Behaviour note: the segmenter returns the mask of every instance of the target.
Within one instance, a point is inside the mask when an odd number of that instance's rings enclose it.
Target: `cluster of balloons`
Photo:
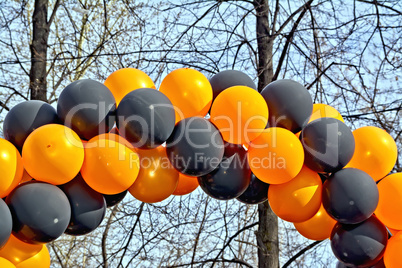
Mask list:
[[[59,97],[56,109],[44,102],[31,100],[18,104],[10,110],[4,121],[3,130],[5,139],[0,139],[0,197],[6,200],[0,200],[0,261],[16,267],[49,267],[50,258],[45,245],[63,234],[84,235],[98,227],[103,220],[107,207],[115,205],[123,199],[127,192],[140,201],[150,203],[160,202],[172,195],[185,195],[200,187],[207,195],[220,200],[236,199],[247,204],[257,204],[268,200],[273,211],[282,219],[294,223],[296,229],[305,237],[315,240],[330,238],[333,251],[343,266],[366,267],[382,262],[388,267],[400,267],[399,249],[402,241],[402,197],[402,173],[389,174],[397,159],[397,147],[391,136],[383,130],[372,126],[359,128],[352,132],[336,109],[324,104],[313,104],[309,92],[300,84],[291,80],[280,80],[270,83],[259,93],[252,79],[240,71],[230,70],[219,72],[209,80],[197,70],[186,68],[174,70],[165,77],[158,89],[144,72],[130,67],[113,72],[103,83],[87,79],[76,81],[64,88]],[[393,235],[389,240],[387,228]]]

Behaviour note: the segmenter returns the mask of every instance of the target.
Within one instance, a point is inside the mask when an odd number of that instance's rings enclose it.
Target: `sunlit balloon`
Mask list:
[[[101,136],[97,136],[88,141],[85,147],[85,160],[82,166],[81,174],[86,183],[94,190],[103,194],[118,194],[128,189],[134,182],[137,178],[140,166],[139,165],[139,157],[137,153],[122,143],[116,142],[116,137],[114,133]]]
[[[179,173],[178,183],[176,188],[174,192],[171,194],[179,196],[188,194],[194,191],[199,185],[197,178],[192,176],[187,176],[183,174]]]
[[[176,112],[175,118],[177,122],[185,118],[196,116],[200,116],[204,117],[208,112],[211,106],[213,94],[212,92],[212,88],[207,78],[199,71],[189,68],[180,68],[169,73],[163,80],[160,86],[159,90],[169,98],[175,108]]]
[[[398,153],[396,144],[392,136],[382,129],[372,126],[364,126],[353,131],[353,135],[355,140],[355,151],[352,158],[346,167],[352,167],[360,169],[367,173],[376,181],[377,181],[386,176],[393,168],[396,162]]]
[[[401,248],[402,250],[402,231],[397,233],[389,239],[387,247],[385,251],[384,258],[384,262],[386,267],[389,268],[398,268],[402,267]]]
[[[49,252],[46,245],[42,245],[42,248],[38,253],[31,257],[21,262],[16,265],[16,268],[34,268],[32,267],[39,268],[49,268],[51,263],[50,256]]]
[[[8,141],[0,138],[0,195],[0,199],[6,196],[18,185],[21,180],[23,173],[24,168],[23,167],[23,162],[21,158],[20,154],[14,145]]]
[[[0,257],[0,267],[5,268],[14,268],[16,267],[13,263],[6,259],[2,257]]]
[[[240,144],[249,143],[260,135],[267,125],[268,119],[268,107],[263,97],[254,89],[244,86],[235,86],[227,89],[220,93],[213,103],[211,110],[211,121],[220,131],[225,141],[236,144]]]
[[[395,173],[384,177],[377,185],[379,193],[379,200],[378,205],[375,211],[376,216],[388,227],[399,230],[402,230],[402,173]]]
[[[340,113],[333,107],[329,105],[320,103],[317,103],[313,104],[313,109],[312,114],[309,120],[309,122],[313,121],[317,119],[325,117],[329,117],[337,119],[343,122],[344,122],[344,120]]]
[[[319,210],[321,203],[322,182],[318,174],[304,166],[296,177],[288,182],[281,184],[270,185],[268,191],[268,200],[272,209],[277,216],[284,220],[291,222],[303,222],[313,217]]]
[[[125,95],[134,90],[141,88],[151,88],[155,89],[155,86],[152,80],[147,74],[140,70],[133,68],[123,68],[114,72],[108,76],[104,83],[109,89],[112,93],[116,101],[116,106],[118,105]]]
[[[299,139],[291,132],[283,128],[266,128],[260,136],[255,139],[250,143],[248,153],[248,160],[250,168],[257,178],[269,184],[281,184],[289,181],[299,173],[303,165],[304,159],[304,155],[303,148]]]
[[[179,178],[179,174],[170,163],[166,153],[166,149],[162,146],[156,147],[158,148],[147,150],[137,150],[140,156],[141,168],[138,177],[128,191],[137,199],[143,202],[150,203],[154,203],[159,202],[169,197],[175,191]]]
[[[84,151],[82,142],[76,133],[72,130],[62,125],[54,124],[50,124],[41,127],[32,132],[25,141],[22,152],[24,166],[29,175],[37,180],[46,182],[57,185],[66,183],[74,178],[78,173],[82,166],[84,159]]]
[[[328,215],[323,206],[321,205],[317,213],[311,218],[306,221],[298,223],[293,223],[298,232],[305,237],[312,240],[323,240],[329,238],[332,230],[336,223],[336,221]]]
[[[42,244],[29,244],[22,241],[18,239],[13,235],[12,234],[10,238],[4,247],[0,250],[0,257],[4,258],[10,261],[15,265],[26,260],[35,255],[41,251],[43,246]]]

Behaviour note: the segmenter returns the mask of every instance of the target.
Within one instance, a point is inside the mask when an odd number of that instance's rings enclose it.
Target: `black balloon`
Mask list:
[[[89,233],[98,227],[104,218],[106,211],[106,203],[102,194],[95,191],[87,185],[79,173],[74,179],[67,183],[59,186],[59,187],[66,195],[71,205],[71,219],[65,233],[72,235],[81,235]]]
[[[225,150],[224,156],[218,167],[210,173],[206,175],[198,177],[198,181],[201,188],[204,192],[215,199],[224,200],[229,200],[240,196],[247,188],[250,182],[251,172],[247,159],[247,153],[241,145],[227,144]]]
[[[106,86],[99,82],[88,79],[82,79],[69,84],[61,93],[57,105],[57,113],[62,122],[68,127],[72,128],[81,138],[81,139],[88,140],[100,134],[109,132],[113,126],[115,121],[115,112],[116,106],[114,96]]]
[[[268,198],[268,192],[269,184],[266,183],[260,180],[253,174],[251,174],[251,179],[248,187],[244,193],[238,197],[236,199],[240,201],[247,204],[258,204],[263,202],[267,200]]]
[[[4,199],[0,199],[0,249],[5,245],[9,238],[11,234],[12,230],[12,216],[9,209],[7,205],[3,200]]]
[[[322,182],[323,183],[328,179],[329,175],[328,174],[318,173],[318,175],[319,175]]]
[[[155,148],[164,143],[170,137],[175,125],[175,113],[174,108],[170,100],[161,92],[154,89],[146,88],[141,88],[128,93],[122,100],[119,105],[116,112],[117,116],[116,120],[119,133],[136,147],[144,149],[148,149]]]
[[[331,233],[331,247],[334,254],[341,262],[348,266],[367,267],[374,265],[380,261],[384,254],[388,239],[386,228],[375,216],[373,216],[361,223],[352,225],[337,223]]]
[[[14,106],[7,114],[4,120],[3,124],[3,128],[4,138],[12,143],[21,151],[24,143],[29,134],[38,128],[44,125],[58,123],[58,116],[56,110],[49,104],[42,101],[36,100],[31,100],[22,102]]]
[[[297,82],[292,80],[285,79],[275,81],[265,86],[261,93],[267,103],[269,111],[269,118],[268,122],[271,127],[281,127],[289,130],[295,133],[299,132],[308,122],[313,109],[313,103],[310,94],[304,86]]]
[[[120,193],[113,195],[111,195],[103,194],[104,197],[107,205],[107,207],[111,207],[117,204],[123,200],[127,193],[127,190]]]
[[[235,86],[246,86],[252,88],[256,90],[256,86],[252,79],[249,76],[242,72],[237,70],[226,70],[218,73],[213,76],[209,81],[212,87],[213,93],[213,100],[224,90],[230,87]]]
[[[355,224],[363,221],[370,217],[376,209],[379,199],[379,192],[375,182],[366,172],[353,168],[346,168],[332,174],[323,184],[322,197],[322,202],[325,209],[329,215],[339,222],[347,224]]]
[[[355,146],[355,141],[351,130],[342,122],[334,118],[320,118],[309,123],[301,132],[300,137],[305,153],[305,165],[314,171],[331,173],[341,169],[349,162],[353,155]]]
[[[9,195],[6,200],[11,212],[13,220],[13,234],[19,239],[25,242],[34,244],[41,243],[47,243],[56,239],[64,233],[69,223],[71,215],[71,210],[69,201],[65,194],[56,186],[46,183],[35,181],[30,181],[17,186]]]
[[[199,117],[190,117],[179,121],[174,129],[172,134],[167,141],[166,148],[168,157],[173,167],[183,174],[191,176],[202,176],[211,172],[216,168],[217,168],[222,159],[224,152],[224,143],[221,134],[215,126],[206,119]]]
[[[361,266],[359,267],[374,268],[386,268],[384,262],[383,258],[376,263],[376,264],[369,266]],[[337,268],[358,268],[358,266],[351,265],[347,265],[339,261],[338,260],[336,267]]]

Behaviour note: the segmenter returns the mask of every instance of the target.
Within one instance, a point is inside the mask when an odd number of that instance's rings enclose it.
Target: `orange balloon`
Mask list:
[[[130,149],[135,151],[135,148],[131,143],[121,136],[115,133],[105,133],[98,135],[92,142],[94,143],[88,143],[84,146],[86,147],[95,146],[101,145],[99,146],[105,146],[107,142],[108,144],[108,140],[111,140],[116,142],[122,144]]]
[[[248,159],[249,165],[254,175],[264,182],[271,184],[279,184],[288,182],[296,176],[300,171],[303,165],[304,159],[304,153],[302,145],[299,139],[291,132],[283,128],[272,127],[264,130],[263,133],[249,144],[248,155]]]
[[[4,258],[0,257],[0,267],[5,268],[14,268],[16,267],[13,263],[8,260]]]
[[[211,121],[220,131],[224,140],[231,143],[240,144],[249,143],[260,135],[266,127],[268,120],[268,108],[264,99],[260,93],[251,88],[244,86],[233,86],[223,91],[218,95],[213,104],[211,110]]]
[[[322,181],[317,173],[304,166],[303,167],[299,174],[294,178],[288,182],[282,184],[270,185],[268,191],[268,198],[270,206],[276,215],[282,219],[291,222],[301,222],[306,221],[314,216],[319,210],[321,203]]]
[[[82,166],[81,174],[86,183],[93,189],[98,192],[111,195],[120,193],[128,189],[133,184],[137,177],[139,172],[139,157],[137,153],[121,143],[117,142],[112,138],[108,138],[115,134],[104,135],[96,136],[89,140],[85,148],[85,160]]]
[[[162,81],[159,91],[165,94],[170,100],[175,108],[176,122],[177,122],[185,118],[196,116],[200,116],[204,117],[208,112],[211,106],[213,93],[212,92],[212,88],[207,78],[199,71],[189,68],[180,68],[182,69],[177,69],[169,73]]]
[[[147,74],[140,70],[133,68],[123,68],[114,72],[108,76],[104,83],[105,86],[109,88],[113,95],[116,101],[116,107],[118,105],[125,95],[134,90],[141,88],[151,88],[155,89],[156,88],[151,78]]]
[[[401,231],[402,230],[398,230],[387,227],[387,228],[392,235],[396,235],[397,233]]]
[[[66,183],[73,179],[78,173],[84,161],[84,151],[82,142],[77,134],[72,130],[66,126],[55,124],[49,124],[38,128],[29,135],[23,146],[22,153],[24,166],[29,175],[37,180],[46,182],[57,185]]]
[[[323,240],[329,238],[331,234],[332,230],[337,221],[330,217],[322,205],[321,206],[317,213],[311,218],[306,221],[298,223],[293,223],[298,232],[305,237],[312,240]]]
[[[23,173],[24,168],[23,167],[23,162],[19,152],[13,144],[8,141],[4,139],[0,138],[0,195],[0,199],[6,196],[18,185],[21,180]]]
[[[173,195],[179,196],[188,194],[194,191],[199,185],[197,177],[187,176],[183,174],[179,173],[178,183],[176,188],[174,192],[173,191]]]
[[[329,105],[320,103],[315,103],[317,104],[313,104],[313,109],[312,114],[309,120],[309,122],[311,122],[315,120],[320,118],[329,117],[337,119],[343,122],[344,122],[344,120],[340,113],[333,107]]]
[[[11,235],[9,239],[5,245],[0,251],[0,257],[1,257],[5,258],[11,262],[15,265],[16,265],[21,262],[24,261],[40,252],[42,248],[43,244],[29,244],[22,241],[18,239],[13,235]]]
[[[138,150],[141,161],[141,168],[137,179],[129,189],[129,191],[133,197],[143,202],[150,203],[156,203],[168,198],[175,191],[179,178],[179,174],[172,166],[167,156],[166,150],[162,145],[154,149],[144,150]]]
[[[389,239],[388,242],[384,255],[384,261],[385,267],[390,268],[398,268],[402,267],[401,248],[402,250],[402,231],[396,234]]]
[[[33,179],[27,172],[24,168],[23,172],[22,179],[21,177],[20,183],[22,183],[30,181]]]
[[[355,151],[352,158],[346,167],[352,167],[360,169],[369,174],[376,182],[388,174],[393,168],[396,162],[398,153],[396,144],[392,137],[384,130],[373,126],[364,126],[353,131],[353,135],[355,139]]]
[[[378,218],[385,225],[393,229],[402,230],[402,173],[395,173],[387,176],[377,184],[379,192],[379,201],[375,213]]]
[[[16,265],[16,268],[33,268],[31,267],[40,268],[49,268],[51,263],[50,256],[49,252],[46,246],[47,245],[42,245],[42,249],[35,255],[21,262]]]

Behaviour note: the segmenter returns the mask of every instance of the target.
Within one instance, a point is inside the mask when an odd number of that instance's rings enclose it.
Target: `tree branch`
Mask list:
[[[121,257],[118,265],[116,266],[118,267],[122,266],[122,262],[125,255],[128,249],[128,247],[130,243],[134,233],[134,231],[138,223],[145,204],[143,201],[140,206],[139,211],[137,214],[137,218],[130,232],[129,237],[125,246],[124,247],[123,253]]]
[[[321,241],[316,241],[310,244],[301,250],[287,261],[282,267],[283,268],[289,267],[291,263],[306,252],[314,247],[324,241],[325,240],[319,240]]]
[[[293,26],[291,31],[290,32],[286,37],[287,40],[281,54],[280,59],[279,59],[277,68],[273,77],[272,80],[273,81],[277,80],[280,71],[283,63],[288,51],[288,49],[291,43],[295,32],[301,20],[310,6],[313,1],[314,0],[310,0],[300,8],[297,10],[302,10],[298,18]]]
[[[400,15],[402,15],[402,12],[393,8],[393,7],[388,6],[377,1],[378,0],[372,1],[362,0],[358,0],[356,1],[361,2],[371,4],[377,5],[388,9],[393,11]]]
[[[57,10],[60,5],[60,0],[57,0],[54,7],[51,15],[48,22],[47,23],[48,27],[50,27],[55,17]]]

